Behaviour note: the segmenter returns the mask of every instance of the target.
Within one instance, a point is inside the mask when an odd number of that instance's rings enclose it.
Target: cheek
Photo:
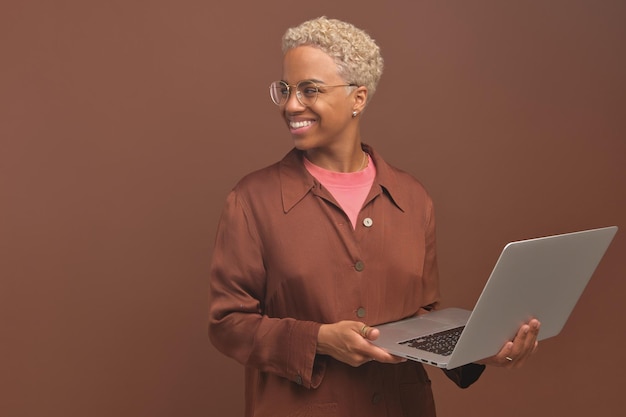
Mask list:
[[[343,125],[348,122],[351,118],[351,111],[344,106],[324,106],[326,107],[317,109],[316,114],[318,115],[322,125],[333,125],[331,126]]]

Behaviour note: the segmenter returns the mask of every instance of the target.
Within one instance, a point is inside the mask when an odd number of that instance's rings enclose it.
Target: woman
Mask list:
[[[210,337],[216,348],[246,366],[246,416],[435,416],[435,411],[429,379],[421,363],[399,359],[368,342],[377,338],[379,331],[368,326],[412,316],[436,308],[440,298],[435,247],[435,226],[432,201],[420,183],[409,175],[387,164],[371,147],[362,143],[359,126],[361,116],[374,93],[384,65],[377,45],[366,33],[347,23],[322,17],[288,30],[283,37],[283,79],[270,85],[270,97],[279,108],[295,146],[280,162],[244,177],[228,196],[218,230],[211,268]],[[535,349],[539,324],[535,319],[521,328],[516,338],[484,364],[512,367],[521,365]],[[479,377],[485,365],[471,364],[446,373],[460,386],[467,387]]]

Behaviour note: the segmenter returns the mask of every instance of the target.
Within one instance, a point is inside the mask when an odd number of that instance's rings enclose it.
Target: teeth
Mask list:
[[[296,129],[304,127],[309,126],[314,122],[310,121],[307,121],[293,122],[293,121],[289,123],[291,128]]]

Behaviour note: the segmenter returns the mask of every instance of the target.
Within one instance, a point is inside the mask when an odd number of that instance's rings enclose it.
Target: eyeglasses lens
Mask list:
[[[296,97],[301,104],[307,106],[314,104],[317,98],[318,93],[318,89],[317,85],[309,81],[304,81],[297,84],[296,89]],[[277,105],[282,105],[286,103],[291,92],[291,87],[282,81],[275,81],[270,86],[270,95],[273,102]]]
[[[299,101],[304,105],[310,105],[314,104],[317,98],[318,94],[318,89],[317,85],[309,81],[299,83],[297,86],[298,96]]]
[[[275,81],[270,86],[270,95],[272,100],[276,105],[280,105],[285,103],[289,96],[289,88],[285,82]]]

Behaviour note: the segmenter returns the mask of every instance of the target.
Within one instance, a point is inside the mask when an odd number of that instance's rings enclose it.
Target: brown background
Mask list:
[[[471,308],[502,246],[511,240],[615,224],[623,226],[560,337],[545,341],[531,364],[519,371],[490,370],[472,389],[460,391],[431,367],[440,416],[556,416],[619,415],[623,410],[623,360],[616,359],[626,350],[624,302],[626,233],[626,57],[626,4],[622,1],[410,1],[222,2],[193,0],[111,1],[8,1],[0,4],[0,321],[0,416],[38,416],[240,416],[242,412],[242,367],[214,350],[207,341],[207,272],[216,224],[226,193],[243,174],[277,160],[291,148],[290,138],[267,94],[267,84],[281,75],[280,37],[286,28],[321,14],[348,20],[369,31],[380,43],[387,65],[378,92],[363,119],[364,138],[393,163],[420,178],[432,194],[437,208],[442,287],[446,303]]]

